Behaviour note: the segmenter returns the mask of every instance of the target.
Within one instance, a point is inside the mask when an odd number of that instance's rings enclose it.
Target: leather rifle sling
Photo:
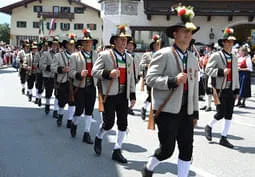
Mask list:
[[[220,97],[223,87],[224,84],[226,79],[226,78],[225,74],[221,85],[221,86],[218,96]],[[223,63],[224,63],[224,60],[220,51],[219,54],[221,58]]]
[[[61,84],[65,77],[66,76],[64,75],[68,73],[63,73],[63,75],[58,85],[58,88],[60,84]],[[64,56],[62,52],[60,53],[65,66],[67,66],[67,64],[66,64]],[[67,78],[68,80],[68,75]]]
[[[174,88],[173,90],[168,96],[165,100],[160,106],[156,112],[155,113],[155,118],[157,118],[160,113],[164,108],[173,95],[177,89],[178,88]],[[180,72],[182,71],[181,69],[179,60],[175,50],[174,47],[172,47],[172,51],[176,60],[177,65]]]
[[[105,95],[104,98],[103,102],[105,103],[111,88],[114,80],[113,78],[111,79],[109,84]],[[109,50],[112,60],[113,64],[113,69],[117,68],[116,67],[115,58],[113,54],[112,50]]]
[[[84,76],[81,81],[80,81],[78,85],[75,89],[73,95],[75,96],[77,93],[81,85],[85,78]],[[78,54],[80,58],[81,60],[82,58],[82,57],[80,53],[82,52],[80,51],[79,50]]]

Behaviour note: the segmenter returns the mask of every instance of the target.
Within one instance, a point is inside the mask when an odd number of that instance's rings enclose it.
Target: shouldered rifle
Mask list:
[[[98,80],[97,86],[98,88],[98,111],[100,112],[104,112],[103,96],[102,85],[101,80]]]
[[[152,109],[152,102],[153,100],[151,99],[150,113],[149,118],[148,125],[148,129],[153,130],[155,130],[155,120],[153,119],[156,119],[160,113],[164,108],[173,95],[177,89],[178,88],[174,88],[168,96],[160,106],[155,112],[154,114],[154,111]],[[179,71],[180,72],[182,71],[180,65],[179,60],[178,58],[175,50],[173,46],[172,49],[172,51],[175,57]]]
[[[107,99],[109,93],[113,83],[114,79],[113,78],[111,79],[109,84],[105,95],[103,101],[103,103],[105,103]],[[114,56],[112,50],[109,50],[112,60],[113,64],[113,68],[115,69],[116,67],[115,57]]]
[[[142,73],[141,86],[140,92],[141,90],[143,93],[144,90],[145,81],[144,83],[145,76],[145,73],[143,69]]]

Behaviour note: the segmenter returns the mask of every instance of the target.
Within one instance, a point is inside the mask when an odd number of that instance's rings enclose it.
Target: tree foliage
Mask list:
[[[9,24],[5,23],[4,24],[0,24],[0,41],[2,41],[8,44],[10,40],[10,29]]]

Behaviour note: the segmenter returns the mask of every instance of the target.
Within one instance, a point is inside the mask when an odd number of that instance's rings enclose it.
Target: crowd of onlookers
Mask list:
[[[16,68],[17,66],[16,58],[17,56],[18,50],[19,49],[13,46],[11,46],[1,41],[0,44],[0,67],[5,65],[10,66],[12,66]]]

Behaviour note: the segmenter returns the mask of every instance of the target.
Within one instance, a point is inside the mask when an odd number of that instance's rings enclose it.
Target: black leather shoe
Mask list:
[[[128,114],[133,115],[135,115],[134,110],[133,112],[132,108],[128,108]]]
[[[45,105],[45,113],[48,114],[49,114],[50,110],[50,105]]]
[[[142,177],[152,177],[153,173],[153,171],[150,171],[146,169],[148,168],[144,167],[142,171]]]
[[[40,108],[41,104],[41,99],[38,99],[38,105]]]
[[[66,128],[71,128],[71,124],[72,120],[67,120]]]
[[[121,163],[127,163],[128,161],[127,160],[122,154],[120,149],[115,149],[112,154],[112,160],[114,160]]]
[[[70,132],[72,137],[74,138],[76,135],[77,129],[77,125],[75,125],[72,121],[71,123]]]
[[[94,149],[94,150],[97,155],[101,155],[102,149],[102,139],[101,139],[96,136],[95,140]]]
[[[208,141],[211,141],[212,139],[212,128],[211,127],[207,125],[205,128],[205,136]]]
[[[57,123],[57,125],[59,128],[62,124],[63,115],[58,115],[57,122],[56,120]]]
[[[146,110],[147,109],[143,108],[141,110],[141,116],[142,120],[145,120],[146,118]]]
[[[58,116],[58,112],[59,111],[55,110],[53,112],[53,118],[59,119],[58,118],[59,114]]]
[[[240,103],[239,108],[245,108],[247,106],[245,104],[241,104]]]
[[[83,142],[89,144],[93,144],[94,143],[90,136],[91,135],[87,132],[84,132],[83,138]]]
[[[219,144],[226,147],[231,148],[235,147],[228,141],[226,137],[222,136],[221,137]]]
[[[24,96],[25,92],[25,88],[22,88],[22,93]]]
[[[205,112],[209,112],[213,110],[212,109],[211,107],[207,107],[205,110]]]
[[[37,97],[34,103],[37,104],[38,104],[38,99]]]
[[[29,93],[28,97],[28,101],[31,102],[32,100],[32,94],[30,95]]]
[[[204,106],[199,109],[201,110],[206,110],[207,106]]]

